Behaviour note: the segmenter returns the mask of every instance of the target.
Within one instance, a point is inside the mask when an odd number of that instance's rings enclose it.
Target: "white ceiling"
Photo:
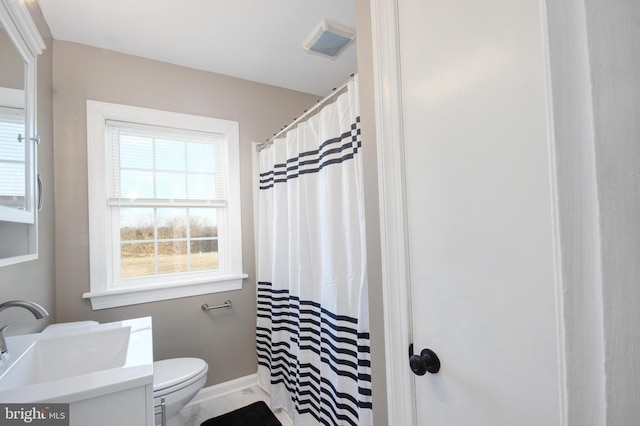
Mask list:
[[[355,42],[335,60],[308,53],[302,47],[303,42],[322,19],[327,19],[355,29],[355,0],[37,0],[55,39],[79,43],[245,79],[322,96],[347,80],[350,74],[357,72]]]

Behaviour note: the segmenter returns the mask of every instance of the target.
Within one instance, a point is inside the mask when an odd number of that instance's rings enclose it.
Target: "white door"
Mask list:
[[[440,372],[414,377],[418,425],[453,426],[552,426],[561,424],[561,375],[554,261],[553,204],[549,138],[550,128],[543,0],[398,0],[403,127],[406,171],[406,198],[413,330],[412,337],[416,354],[425,347],[434,350],[442,364]]]

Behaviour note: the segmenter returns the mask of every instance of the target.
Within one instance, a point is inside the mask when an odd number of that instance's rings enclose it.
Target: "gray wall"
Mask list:
[[[317,97],[274,87],[73,43],[54,41],[53,81],[54,92],[56,219],[56,285],[57,315],[60,322],[90,319],[105,322],[152,315],[154,332],[154,355],[156,359],[186,356],[201,357],[210,365],[207,386],[255,373],[257,369],[255,334],[256,309],[254,255],[251,142],[262,141],[316,101]],[[238,121],[240,125],[243,251],[243,269],[250,277],[244,281],[242,290],[94,311],[82,295],[89,290],[89,247],[87,202],[86,103],[88,99]],[[200,310],[201,303],[218,304],[227,299],[232,300],[233,308],[206,313]]]
[[[356,0],[356,16],[359,81],[362,138],[363,142],[363,167],[365,187],[365,210],[367,251],[371,341],[373,411],[374,425],[378,426],[387,425],[386,376],[384,337],[384,316],[379,314],[383,309],[380,234],[376,138],[374,88],[373,71],[373,51],[371,29],[371,13],[369,0]]]
[[[39,215],[39,259],[0,268],[0,302],[16,299],[24,299],[36,301],[45,307],[52,315],[48,318],[37,321],[27,310],[10,308],[0,313],[0,325],[12,324],[6,335],[22,334],[39,331],[54,319],[55,309],[54,224],[53,165],[52,82],[52,41],[49,30],[35,2],[27,2],[31,14],[46,44],[46,49],[38,58],[38,82],[37,129],[42,141],[38,148],[38,172],[42,177],[45,188],[45,204]],[[0,231],[0,245],[16,243],[8,241]]]
[[[24,89],[24,67],[22,58],[16,49],[12,41],[6,31],[2,28],[0,28],[0,68],[2,72],[0,75],[0,87],[16,89]]]

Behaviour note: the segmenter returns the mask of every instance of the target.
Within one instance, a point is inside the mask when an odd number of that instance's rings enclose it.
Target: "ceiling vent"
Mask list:
[[[308,52],[335,59],[352,43],[355,38],[355,30],[350,28],[325,19],[320,22],[304,42],[303,46]]]

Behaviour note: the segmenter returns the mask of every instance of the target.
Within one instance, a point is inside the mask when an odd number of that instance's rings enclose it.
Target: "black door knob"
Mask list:
[[[411,344],[409,350],[410,359],[409,360],[411,370],[417,375],[421,376],[428,372],[434,374],[439,372],[441,365],[439,358],[431,349],[426,348],[421,351],[420,355],[413,354],[413,344]]]

